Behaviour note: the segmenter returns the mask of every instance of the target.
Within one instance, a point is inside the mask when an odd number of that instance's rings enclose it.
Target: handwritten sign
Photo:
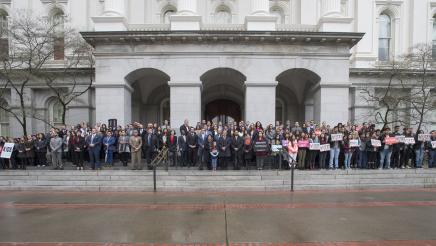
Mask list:
[[[5,143],[1,152],[0,158],[10,159],[13,151],[14,145],[14,143]]]
[[[325,145],[320,145],[320,152],[323,152],[330,151],[330,144],[323,144]]]
[[[385,140],[385,144],[390,145],[392,145],[398,143],[398,140],[394,137],[386,137]]]
[[[410,137],[407,137],[404,139],[404,143],[408,145],[415,144],[415,139]]]
[[[371,139],[371,145],[374,147],[381,147],[381,141],[376,139]]]
[[[309,149],[312,150],[320,150],[320,144],[318,143],[310,143]]]
[[[398,135],[394,137],[397,139],[398,143],[404,143],[405,139],[404,141],[405,137],[404,135]]]
[[[282,151],[282,147],[284,146],[281,145],[271,145],[271,151],[276,153]]]
[[[429,134],[418,134],[418,141],[430,141],[431,139],[430,140],[431,135]]]
[[[339,134],[331,134],[331,137],[332,141],[342,141],[343,139],[343,134],[341,133]]]
[[[431,141],[432,149],[436,149],[436,141]]]
[[[359,141],[356,139],[352,139],[351,141],[350,139],[350,143],[349,146],[352,147],[359,147]]]

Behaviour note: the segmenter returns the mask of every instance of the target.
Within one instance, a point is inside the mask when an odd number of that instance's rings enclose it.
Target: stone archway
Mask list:
[[[141,68],[129,73],[125,78],[127,82],[131,85],[132,89],[131,104],[132,102],[132,122],[153,123],[162,124],[164,120],[169,120],[170,115],[168,106],[168,102],[170,97],[170,89],[168,85],[170,78],[167,74],[157,69],[151,68]]]
[[[215,68],[204,73],[201,77],[203,87],[202,94],[202,119],[212,120],[217,117],[223,121],[238,121],[243,120],[245,101],[245,95],[244,84],[247,78],[240,72],[231,68]]]
[[[314,94],[311,90],[317,85],[318,85],[321,79],[317,74],[307,69],[299,68],[293,68],[285,71],[279,74],[276,79],[278,83],[276,90],[276,99],[281,102],[281,112],[276,111],[276,120],[280,120],[282,122],[289,121],[293,122],[311,120],[316,118],[314,114]]]

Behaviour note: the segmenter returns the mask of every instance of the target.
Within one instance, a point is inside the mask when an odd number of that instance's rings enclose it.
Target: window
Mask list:
[[[272,15],[277,17],[277,24],[284,24],[285,19],[284,17],[283,10],[279,7],[276,6],[272,8],[271,7],[270,12]]]
[[[9,119],[8,112],[5,110],[1,108],[0,109],[0,136],[9,136]],[[3,108],[7,108],[8,104],[4,101],[0,101],[0,104],[1,102]]]
[[[60,10],[54,10],[54,14],[52,16],[52,22],[54,29],[55,33],[54,44],[54,59],[57,60],[63,60],[65,55],[64,52],[64,13]]]
[[[433,60],[436,60],[436,15],[433,19],[433,25],[432,42],[432,56]]]
[[[231,12],[229,8],[225,6],[219,6],[216,11],[215,15],[214,16],[214,22],[217,24],[228,24],[232,23],[232,17]]]
[[[172,6],[167,6],[162,13],[163,13],[162,16],[162,23],[167,24],[171,23],[170,22],[170,16],[176,14],[177,10]]]
[[[62,104],[58,101],[56,100],[51,103],[50,112],[49,111],[50,115],[49,121],[54,125],[56,126],[62,124],[62,119],[63,109]]]
[[[388,15],[384,13],[380,15],[379,20],[379,50],[378,55],[379,61],[389,61],[390,56],[391,36],[392,31],[391,28],[391,19]]]
[[[8,59],[7,58],[9,54],[9,50],[8,31],[8,15],[5,11],[0,9],[0,60],[4,59]]]

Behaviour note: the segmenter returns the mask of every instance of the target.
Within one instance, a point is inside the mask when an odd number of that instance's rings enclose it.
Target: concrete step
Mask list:
[[[0,172],[0,190],[88,191],[153,191],[153,172],[146,170],[141,171],[121,170],[86,171],[68,170],[61,171],[47,170],[13,170]],[[223,171],[216,172],[193,170],[157,170],[157,188],[161,191],[254,191],[289,190],[291,185],[291,172],[270,170],[260,171],[255,170]],[[294,181],[295,189],[301,190],[322,189],[353,189],[418,187],[423,188],[436,187],[436,169],[398,169],[396,170],[340,170],[330,171],[326,170],[306,171],[295,170]]]

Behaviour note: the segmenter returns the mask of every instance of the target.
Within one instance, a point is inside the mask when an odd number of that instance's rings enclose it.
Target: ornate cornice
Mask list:
[[[242,43],[283,43],[287,44],[306,43],[328,45],[344,44],[349,46],[350,48],[357,44],[363,37],[365,33],[343,32],[309,32],[287,31],[201,31],[128,31],[98,32],[80,32],[87,42],[94,46],[101,44],[119,44],[144,43],[148,44],[159,43],[214,43],[218,42],[225,43],[233,43],[237,42]]]

